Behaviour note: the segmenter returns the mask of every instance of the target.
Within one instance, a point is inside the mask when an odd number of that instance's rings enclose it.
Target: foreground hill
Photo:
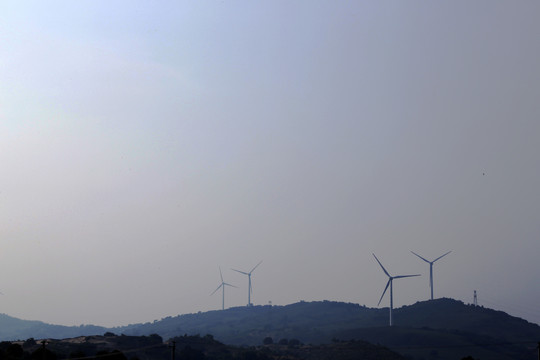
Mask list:
[[[91,336],[72,338],[60,340],[48,339],[44,342],[31,339],[18,342],[0,342],[0,359],[13,360],[54,360],[58,359],[117,360],[160,360],[168,358],[186,360],[310,360],[334,359],[339,360],[405,360],[404,357],[384,347],[361,341],[357,341],[311,346],[296,344],[271,344],[255,347],[236,347],[219,342],[209,335],[203,336],[185,336],[173,338],[164,343],[159,335],[141,336],[118,336],[111,333],[107,333],[102,336]]]
[[[511,342],[503,339],[480,335],[473,333],[454,330],[433,329],[429,328],[391,327],[386,326],[379,328],[362,328],[344,331],[338,335],[345,339],[359,339],[377,344],[381,344],[409,358],[416,359],[438,359],[443,360],[460,359],[467,356],[471,356],[476,359],[506,360],[531,359],[536,358],[538,344],[534,341],[521,341]]]

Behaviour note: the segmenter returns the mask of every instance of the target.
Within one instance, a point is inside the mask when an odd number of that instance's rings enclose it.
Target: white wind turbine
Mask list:
[[[237,288],[236,287],[236,286],[224,282],[221,270],[219,267],[220,272],[221,282],[221,283],[216,289],[216,290],[209,295],[211,296],[215,293],[221,288],[222,290],[222,310],[224,310],[225,289],[225,286],[229,286]]]
[[[232,269],[232,270],[248,276],[248,306],[251,306],[251,298],[250,298],[252,291],[251,279],[251,275],[256,268],[263,262],[261,260],[250,272],[246,272],[234,269]]]
[[[396,279],[410,277],[420,276],[420,274],[411,275],[407,275],[391,276],[383,266],[374,253],[373,255],[379,264],[384,272],[388,277],[389,279],[384,290],[378,303],[378,305],[379,305],[387,290],[390,285],[390,298],[389,319],[389,323],[391,327],[393,324],[392,316],[393,304],[393,280]]]
[[[452,252],[450,251],[440,256],[434,260],[433,261],[429,261],[421,256],[412,251],[410,252],[412,253],[424,261],[430,264],[430,280],[429,285],[431,289],[431,300],[433,300],[433,265],[436,261]]]

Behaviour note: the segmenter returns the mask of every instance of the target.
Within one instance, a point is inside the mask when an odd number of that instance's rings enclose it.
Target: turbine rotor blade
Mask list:
[[[394,276],[393,279],[403,278],[412,277],[421,276],[420,274],[417,274],[413,275],[406,275]]]
[[[261,260],[249,273],[251,274],[263,261]]]
[[[428,263],[430,263],[428,260],[419,255],[412,251],[410,252],[412,253],[421,259]]]
[[[223,283],[217,287],[216,290],[215,290],[209,295],[211,296],[219,290],[223,285]]]
[[[233,269],[231,268],[231,270],[241,273],[245,275],[250,275],[247,273],[239,270]]]
[[[448,252],[442,255],[434,260],[432,261],[434,262],[438,260],[452,252],[453,251],[448,251]]]
[[[388,281],[384,290],[377,305],[378,307],[383,298],[392,280],[392,279],[391,277]]]
[[[221,279],[222,283],[224,281],[223,278],[221,268],[219,267]]]
[[[239,288],[237,286],[227,283],[224,282],[223,285],[230,286],[235,288]]]
[[[376,260],[379,264],[385,273],[388,277],[392,277],[390,275],[384,267],[379,260],[375,255],[375,254],[372,253],[372,254],[375,258]]]

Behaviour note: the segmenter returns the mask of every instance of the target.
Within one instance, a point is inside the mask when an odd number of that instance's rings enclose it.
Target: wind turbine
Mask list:
[[[229,286],[237,288],[236,286],[224,282],[221,270],[219,267],[220,272],[221,282],[221,283],[214,291],[210,296],[211,296],[215,293],[221,288],[222,290],[222,310],[224,310],[225,289],[225,286]]]
[[[420,276],[420,274],[410,275],[405,275],[391,276],[383,266],[374,253],[373,255],[379,264],[384,272],[388,277],[389,279],[383,292],[379,301],[378,305],[379,305],[387,290],[390,285],[390,298],[389,319],[389,325],[392,326],[393,324],[392,318],[393,302],[393,280],[396,279],[410,277]]]
[[[232,269],[232,270],[248,276],[248,306],[249,306],[253,305],[251,303],[250,296],[252,292],[251,277],[252,272],[263,262],[261,260],[250,272],[246,272],[234,269]]]
[[[434,260],[433,261],[429,261],[421,256],[411,251],[411,253],[412,253],[424,261],[430,264],[430,280],[429,285],[431,289],[431,300],[433,300],[433,264],[438,260],[450,253],[451,251],[448,252],[440,256]]]

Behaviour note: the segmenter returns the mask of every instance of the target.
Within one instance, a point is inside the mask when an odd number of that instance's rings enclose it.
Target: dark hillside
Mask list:
[[[455,300],[445,298],[431,301],[419,302],[410,306],[404,306],[396,311],[401,326],[416,327],[427,327],[439,329],[458,329],[466,332],[486,335],[511,342],[522,341],[525,339],[539,339],[540,327],[523,319],[511,316],[504,312],[490,309],[479,306],[467,305]]]
[[[399,353],[418,359],[436,358],[442,360],[460,359],[469,355],[477,359],[506,360],[529,359],[534,358],[536,342],[532,341],[528,343],[520,342],[512,343],[492,338],[488,336],[454,330],[442,330],[426,328],[392,327],[384,327],[380,328],[365,328],[343,331],[335,335],[339,339],[357,339],[383,345]]]
[[[194,360],[318,360],[326,359],[345,360],[405,360],[402,356],[384,347],[370,344],[362,341],[347,342],[315,346],[309,346],[296,343],[284,345],[276,344],[254,347],[237,347],[223,344],[215,340],[211,335],[199,336],[187,336],[176,337],[164,343],[159,335],[143,336],[129,336],[107,333],[102,336],[92,336],[72,338],[59,340],[47,338],[44,349],[42,341],[31,340],[15,342],[0,342],[0,359],[11,360],[41,360],[74,359],[101,360],[161,360],[165,359]],[[173,355],[173,343],[175,351]]]
[[[85,336],[60,340],[56,339],[46,339],[46,346],[47,350],[53,352],[57,359],[62,359],[86,357],[92,357],[99,354],[103,355],[115,352],[120,352],[126,357],[141,360],[151,360],[159,358],[169,358],[170,351],[163,342],[161,337],[157,335],[145,336],[120,336],[110,333],[104,335]],[[31,354],[41,350],[42,344],[41,340],[35,341],[31,339],[21,343],[23,350]]]
[[[329,343],[334,336],[343,331],[364,328],[384,328],[388,323],[388,309],[372,309],[357,304],[323,301],[321,302],[301,302],[285,306],[267,306],[239,307],[218,311],[169,317],[156,322],[129,326],[114,331],[131,335],[147,335],[155,332],[166,338],[184,334],[212,334],[219,340],[227,344],[246,345],[259,345],[265,337],[279,338],[296,338],[305,343]],[[514,342],[527,341],[540,339],[540,326],[498,311],[470,305],[451,299],[439,299],[421,302],[394,310],[395,323],[398,327],[426,328],[461,332],[488,336],[499,341]]]
[[[386,311],[379,309],[371,309],[355,304],[325,301],[321,302],[302,302],[284,306],[268,306],[238,307],[220,311],[213,311],[204,313],[183,315],[165,318],[160,321],[115,329],[115,331],[131,335],[142,335],[156,332],[165,338],[169,338],[181,334],[212,334],[221,341],[228,344],[243,345],[259,345],[265,337],[282,338],[297,338],[305,343],[329,343],[333,332],[346,328],[355,328],[362,324],[369,326],[380,326],[384,324]]]
[[[349,340],[361,340],[386,346],[400,353],[416,358],[460,359],[468,355],[478,358],[499,360],[518,359],[528,359],[534,352],[534,346],[540,338],[540,326],[498,311],[469,305],[450,299],[440,299],[432,301],[426,301],[394,310],[395,327],[388,327],[388,309],[371,309],[359,305],[326,301],[320,302],[302,302],[285,306],[270,306],[246,307],[166,318],[154,323],[134,326],[120,330],[126,333],[140,335],[156,332],[166,338],[178,333],[197,334],[213,333],[218,340],[225,343],[240,345],[260,345],[265,337],[270,337],[276,341],[280,339],[298,339],[301,343],[328,344],[334,339]]]
[[[342,360],[405,360],[406,358],[394,352],[383,346],[375,345],[362,341],[351,341],[347,342],[337,342],[330,344],[305,346],[291,347],[270,347],[273,351],[273,359],[292,359],[315,360],[337,359]]]

